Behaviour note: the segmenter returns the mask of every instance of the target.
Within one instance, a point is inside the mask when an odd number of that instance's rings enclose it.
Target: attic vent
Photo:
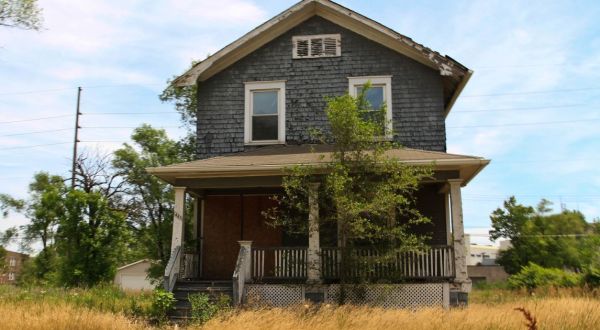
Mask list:
[[[331,34],[329,35],[296,36],[292,37],[293,47],[293,59],[306,58],[333,57],[341,56],[341,38],[340,34]]]

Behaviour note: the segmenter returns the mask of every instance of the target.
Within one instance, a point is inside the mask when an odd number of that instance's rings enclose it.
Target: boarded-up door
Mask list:
[[[203,272],[202,277],[206,279],[231,279],[239,251],[238,240],[252,240],[254,246],[280,246],[282,236],[280,231],[269,226],[265,222],[262,212],[275,204],[266,196],[249,196],[232,195],[228,196],[207,196],[204,203],[204,215],[203,234],[204,232],[202,267]]]

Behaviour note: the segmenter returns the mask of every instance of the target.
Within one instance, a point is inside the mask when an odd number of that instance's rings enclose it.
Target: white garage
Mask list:
[[[148,291],[154,289],[154,286],[147,277],[147,272],[150,266],[150,260],[144,259],[118,268],[115,277],[114,284],[125,290],[137,290],[135,291],[144,290]]]

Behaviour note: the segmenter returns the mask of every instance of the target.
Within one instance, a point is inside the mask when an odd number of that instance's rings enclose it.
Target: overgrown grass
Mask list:
[[[400,310],[345,306],[337,308],[325,307],[314,309],[302,307],[249,310],[239,312],[230,317],[213,319],[198,329],[209,330],[215,329],[224,330],[283,330],[296,329],[300,330],[367,329],[420,329],[526,329],[524,313],[516,309],[521,308],[535,318],[540,329],[597,329],[600,322],[600,301],[592,298],[546,298],[541,300],[525,300],[493,305],[483,304],[473,304],[467,308],[446,310],[439,308],[430,308],[415,310]]]
[[[31,300],[23,300],[16,302],[10,301],[2,297],[0,300],[0,328],[4,330],[42,329],[47,330],[78,330],[97,329],[101,330],[106,329],[146,329],[147,327],[143,321],[132,319],[118,313],[104,312],[81,307],[65,302],[55,302]]]
[[[526,329],[524,313],[515,309],[522,308],[536,319],[540,329],[595,329],[600,322],[600,291],[581,288],[557,288],[535,289],[531,295],[526,290],[518,291],[495,286],[476,287],[471,294],[470,307],[447,310],[440,308],[428,308],[412,310],[401,310],[346,306],[341,307],[325,306],[319,308],[299,306],[287,308],[257,309],[238,310],[220,314],[203,325],[190,326],[189,329],[260,329],[273,330],[308,329],[443,329],[447,328],[464,329]],[[148,322],[152,301],[152,293],[128,293],[108,285],[87,289],[35,288],[21,288],[9,286],[0,286],[0,329],[150,329],[156,324]],[[173,328],[167,324],[162,328]]]
[[[86,289],[80,288],[74,288],[70,289],[50,287],[20,287],[0,285],[0,301],[6,304],[22,305],[39,304],[69,306],[73,308],[83,308],[94,311],[116,313],[139,318],[147,316],[150,312],[152,301],[152,292],[125,292],[111,285],[106,284]]]
[[[579,298],[600,300],[600,289],[596,288],[579,287],[567,288],[545,287],[537,288],[532,290],[524,289],[509,289],[507,285],[502,283],[493,285],[480,285],[475,287],[469,296],[470,304],[475,305],[481,304],[484,305],[494,305],[507,303],[528,301],[535,302],[541,301],[550,298]]]

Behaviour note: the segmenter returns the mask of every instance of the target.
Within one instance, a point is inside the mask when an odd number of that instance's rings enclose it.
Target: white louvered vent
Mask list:
[[[292,37],[293,47],[293,59],[309,58],[332,57],[341,56],[341,38],[340,34],[330,34],[328,35],[296,36]]]

